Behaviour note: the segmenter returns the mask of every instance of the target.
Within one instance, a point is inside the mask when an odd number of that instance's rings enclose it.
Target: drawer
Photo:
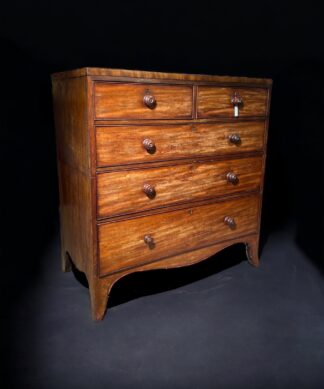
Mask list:
[[[94,88],[95,104],[95,119],[102,119],[171,119],[192,118],[192,110],[193,88],[189,85],[170,85],[148,84],[129,84],[107,83],[96,83]]]
[[[218,241],[225,240],[248,234],[256,233],[258,229],[259,196],[252,196],[229,201],[209,204],[201,206],[122,221],[106,223],[98,226],[99,244],[99,273],[103,275],[123,269],[185,252],[210,245]],[[227,223],[234,222],[234,227],[224,223],[227,216]]]
[[[246,151],[262,150],[264,146],[265,134],[265,121],[246,122],[203,124],[170,125],[154,126],[150,125],[138,126],[96,127],[97,161],[97,166],[104,166],[169,160],[197,156],[206,156],[216,154],[227,154]],[[232,135],[239,135],[239,141],[235,142],[235,139],[229,140]],[[147,142],[145,147],[143,143]]]
[[[259,190],[262,173],[262,157],[257,157],[214,162],[197,162],[189,164],[181,164],[172,166],[134,170],[103,173],[97,175],[98,213],[99,218],[157,208],[183,202],[198,200],[255,190]]]
[[[235,117],[234,112],[234,106],[231,100],[234,95],[235,95],[239,98],[241,102],[238,106],[238,117],[247,117],[251,116],[256,117],[262,117],[266,116],[267,111],[268,93],[268,89],[260,88],[236,88],[222,87],[202,86],[198,86],[197,99],[197,114],[199,118],[210,117]]]

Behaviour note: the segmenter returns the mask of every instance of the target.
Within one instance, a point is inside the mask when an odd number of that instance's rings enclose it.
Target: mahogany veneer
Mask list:
[[[143,124],[138,126],[131,123],[127,126],[96,126],[96,137],[97,163],[98,167],[105,167],[117,165],[125,165],[146,162],[171,161],[173,164],[175,159],[194,158],[198,156],[219,156],[222,154],[231,154],[243,151],[262,151],[264,147],[265,133],[265,127],[266,123],[263,119],[262,121],[253,121],[229,123],[217,123],[190,121],[195,124],[181,124],[175,125],[171,124],[147,125]],[[157,146],[153,153],[148,153],[143,146],[143,139],[153,139]],[[241,141],[237,144],[229,142],[229,136],[234,133],[240,133]]]
[[[269,109],[272,81],[268,79],[195,75],[92,68],[85,68],[52,75],[53,94],[57,141],[60,201],[62,267],[64,271],[70,270],[72,261],[78,269],[86,274],[89,284],[93,318],[99,320],[104,316],[110,291],[115,281],[132,272],[189,265],[198,262],[235,243],[245,243],[248,259],[255,267],[259,263],[258,248]]]

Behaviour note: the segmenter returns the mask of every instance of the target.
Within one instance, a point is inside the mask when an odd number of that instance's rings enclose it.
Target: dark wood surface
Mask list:
[[[258,249],[266,145],[271,86],[271,80],[254,78],[174,74],[113,69],[85,68],[52,75],[60,192],[60,210],[63,270],[70,270],[70,260],[88,277],[93,319],[103,319],[110,290],[116,281],[130,272],[190,265],[204,259],[232,244],[242,242],[246,244],[248,260],[254,265],[259,264]],[[239,117],[235,117],[231,99],[234,92],[240,93],[244,103],[239,107]],[[239,142],[230,142],[229,135],[239,136]]]
[[[220,196],[224,196],[241,192],[260,190],[260,184],[262,172],[262,157],[254,157],[255,158],[231,159],[227,161],[195,163],[137,170],[114,172],[99,174],[97,179],[98,191],[98,218],[106,217],[155,208],[181,202],[185,202]],[[155,188],[156,195],[152,198],[148,197],[144,192],[143,187],[146,183]],[[237,183],[228,182],[227,175],[230,171],[236,174],[238,179]]]
[[[103,166],[136,163],[170,160],[181,158],[203,156],[217,156],[225,154],[245,152],[249,152],[257,150],[262,150],[264,146],[265,128],[265,121],[248,121],[250,122],[210,123],[202,123],[175,125],[146,125],[138,126],[136,125],[104,127],[100,126],[96,127],[97,161],[98,166]],[[155,145],[155,149],[153,153],[147,152],[143,146],[143,139],[150,139]],[[238,144],[231,143],[228,138],[232,134],[238,134],[241,138],[241,142]]]
[[[198,86],[197,97],[197,114],[198,118],[219,116],[220,117],[233,117],[233,105],[231,102],[231,97],[238,92],[244,102],[239,107],[239,117],[243,116],[258,116],[262,117],[266,116],[268,96],[268,90],[264,88],[221,88],[209,86]]]
[[[91,221],[92,216],[91,179],[90,165],[91,157],[87,117],[87,80],[83,78],[75,78],[62,81],[58,80],[53,83],[54,114],[55,118],[58,167],[60,202],[61,247],[62,253],[62,266],[64,270],[69,270],[70,266],[68,257],[72,258],[77,267],[89,275],[88,266],[93,257],[93,231]]]
[[[99,226],[100,275],[114,272],[155,260],[189,251],[196,248],[207,246],[216,242],[240,236],[252,234],[257,232],[258,218],[259,195],[249,197],[244,197],[234,200],[195,207],[191,205],[188,209],[169,212],[118,222],[105,223]],[[225,224],[224,219],[227,215],[235,219],[236,227],[232,228]],[[149,234],[154,242],[151,248],[146,244],[143,238]]]
[[[198,74],[168,73],[162,72],[120,69],[98,68],[86,67],[69,71],[56,73],[52,75],[52,80],[86,76],[90,76],[96,78],[105,77],[105,79],[117,78],[153,80],[170,80],[204,82],[212,82],[224,84],[227,83],[256,85],[271,87],[272,83],[272,80],[263,78],[237,77],[229,76],[206,75]]]
[[[58,159],[64,161],[69,165],[86,174],[90,173],[90,161],[91,155],[90,151],[89,136],[87,125],[87,107],[88,103],[87,94],[87,80],[84,78],[74,78],[76,79],[58,80],[53,83],[52,88],[54,108],[54,112],[56,131],[56,142]]]
[[[167,118],[176,119],[183,118],[190,119],[192,116],[192,110],[193,90],[191,86],[144,84],[103,83],[95,83],[94,91],[95,105],[95,119],[163,119]],[[154,107],[150,108],[143,103],[145,95],[152,95],[157,102]]]

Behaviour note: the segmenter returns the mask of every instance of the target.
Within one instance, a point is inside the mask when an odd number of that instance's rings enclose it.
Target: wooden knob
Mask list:
[[[153,237],[150,235],[145,235],[144,237],[144,241],[150,249],[153,249],[155,247],[155,243]]]
[[[228,172],[226,176],[226,178],[228,182],[233,184],[237,184],[239,180],[238,179],[237,175],[236,174],[232,172]]]
[[[236,92],[235,91],[231,98],[231,103],[234,105],[232,106],[237,106],[243,104],[243,100],[241,96]]]
[[[147,138],[148,139],[144,139],[143,144],[144,147],[147,152],[151,154],[155,153],[156,149],[156,147],[153,141]]]
[[[230,134],[228,138],[230,142],[231,143],[232,143],[236,145],[239,145],[241,143],[241,139],[240,135],[236,134],[231,134],[231,136]]]
[[[235,229],[236,225],[234,218],[230,217],[231,216],[226,216],[224,219],[224,223],[229,226],[229,227],[233,229],[234,227]]]
[[[144,184],[143,186],[143,190],[146,195],[151,199],[153,199],[156,195],[156,191],[154,187],[152,185],[148,184]]]
[[[145,94],[143,100],[144,104],[150,109],[154,109],[156,106],[157,102],[155,98],[152,94]]]
[[[238,117],[239,115],[239,106],[243,104],[243,100],[240,95],[236,92],[235,92],[231,98],[231,103],[233,104],[234,110],[234,117]]]

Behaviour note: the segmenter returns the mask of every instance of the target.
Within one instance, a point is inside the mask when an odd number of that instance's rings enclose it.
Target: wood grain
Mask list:
[[[240,237],[222,241],[222,242],[205,247],[197,249],[160,260],[148,263],[140,266],[136,270],[168,269],[192,265],[197,263],[212,256],[218,252],[234,244],[243,243],[246,247],[247,257],[250,263],[254,266],[258,266],[258,250],[254,251],[254,248],[258,249],[258,234],[248,234]],[[251,255],[253,249],[254,258],[253,256],[254,261],[252,263],[252,257]],[[131,270],[127,270],[128,272]]]
[[[91,193],[90,150],[87,111],[88,104],[87,91],[87,79],[53,80],[52,88],[53,92],[54,112],[56,131],[58,170],[60,202],[59,210],[60,214],[61,252],[62,270],[70,270],[70,257],[79,270],[86,272],[92,267],[88,265],[93,261],[93,239],[94,235],[92,222],[92,205],[93,199]]]
[[[94,89],[95,101],[95,117],[98,119],[120,119],[124,118],[131,119],[141,118],[141,119],[186,118],[188,119],[192,117],[192,99],[193,91],[192,86],[160,85],[152,84],[133,84],[111,83],[95,83]],[[146,93],[152,94],[155,98],[157,103],[155,109],[150,109],[143,103],[143,99]]]
[[[87,79],[77,79],[57,80],[53,82],[52,87],[54,110],[54,115],[56,131],[56,142],[58,159],[64,161],[70,165],[86,174],[90,172],[90,149],[87,116]]]
[[[108,79],[124,78],[129,79],[152,80],[156,79],[161,80],[168,80],[206,82],[210,83],[215,82],[219,83],[250,84],[256,84],[264,86],[272,86],[272,80],[264,78],[238,77],[229,76],[207,75],[200,74],[170,73],[151,71],[121,69],[101,68],[96,68],[87,67],[63,72],[59,72],[52,75],[52,79],[63,79],[68,78],[90,76],[94,78],[99,77],[105,77]]]
[[[264,146],[265,127],[265,123],[260,121],[251,122],[188,124],[180,125],[138,126],[96,127],[97,159],[97,166],[103,166],[171,160],[182,158],[216,155],[223,155],[241,152],[248,152],[262,150]],[[154,153],[150,154],[143,148],[143,139],[150,139],[154,142],[156,149]],[[239,134],[242,142],[237,145],[230,143],[228,137],[232,134]]]
[[[156,168],[99,174],[97,179],[98,191],[98,216],[102,218],[120,214],[131,213],[178,203],[233,194],[239,192],[259,190],[262,171],[262,157],[253,157],[255,158],[234,159],[218,162],[193,163],[160,168]],[[156,194],[155,198],[149,198],[143,191],[143,184],[148,184],[155,188]],[[226,176],[228,172],[234,172],[239,180],[237,184],[228,183]]]
[[[258,251],[260,215],[271,86],[272,80],[240,77],[195,75],[92,68],[85,68],[52,75],[53,95],[57,143],[60,203],[62,270],[69,270],[70,258],[79,270],[84,271],[88,279],[93,319],[99,320],[103,318],[111,288],[118,279],[132,272],[190,265],[201,260],[234,243],[242,242],[246,244],[248,260],[254,265],[259,264]],[[239,118],[233,118],[233,107],[229,99],[236,90],[244,99]],[[234,185],[224,180],[227,170],[232,170],[239,176],[239,183]],[[150,154],[142,147],[144,138],[151,138],[156,145],[154,153]],[[141,189],[146,182],[156,189],[155,197],[148,198]],[[151,93],[158,102],[150,108],[143,103],[144,93]],[[233,133],[241,135],[241,142],[236,145],[228,142],[228,136]],[[235,227],[224,224],[224,216],[234,217]]]
[[[236,92],[243,98],[243,104],[239,108],[239,117],[264,117],[267,113],[268,90],[264,88],[226,88],[207,86],[198,86],[197,99],[197,113],[198,117],[211,117],[215,116],[226,117],[234,117],[234,110],[231,101],[231,96]]]
[[[247,248],[248,259],[253,266],[258,266],[258,235],[254,234],[249,234],[241,237],[223,241],[219,243],[206,247],[197,249],[184,253],[166,258],[151,261],[144,264],[122,270],[100,278],[96,282],[96,288],[90,287],[91,300],[92,304],[92,314],[94,320],[102,320],[105,314],[107,308],[107,304],[110,292],[113,286],[122,278],[133,272],[145,271],[161,269],[168,269],[193,265],[209,257],[234,244],[242,243],[248,248],[253,248],[254,258],[252,263],[250,254],[251,250]],[[216,256],[214,259],[217,260]]]
[[[61,251],[62,271],[70,270],[72,261],[76,268],[86,274],[89,283],[92,305],[94,311],[102,306],[102,296],[99,292],[102,284],[97,275],[96,267],[97,233],[95,224],[96,214],[95,175],[95,155],[92,117],[90,104],[92,91],[88,86],[88,79],[84,78],[58,79],[53,78],[52,83],[57,147],[58,170],[60,203],[59,207],[60,215]]]
[[[93,257],[91,213],[91,189],[88,176],[65,163],[60,160],[59,165],[60,197],[60,215],[61,235],[62,263],[64,268],[66,260],[66,252],[73,260],[73,262],[80,271],[88,272],[89,259],[91,261]]]
[[[147,262],[189,251],[196,248],[207,246],[221,240],[237,237],[241,235],[257,232],[258,224],[258,218],[259,196],[255,195],[234,200],[197,207],[166,213],[118,222],[106,223],[98,226],[99,244],[100,276]],[[232,229],[224,224],[224,217],[229,215],[236,220],[236,228]],[[145,243],[143,238],[149,234],[154,240],[155,246],[152,250]]]

